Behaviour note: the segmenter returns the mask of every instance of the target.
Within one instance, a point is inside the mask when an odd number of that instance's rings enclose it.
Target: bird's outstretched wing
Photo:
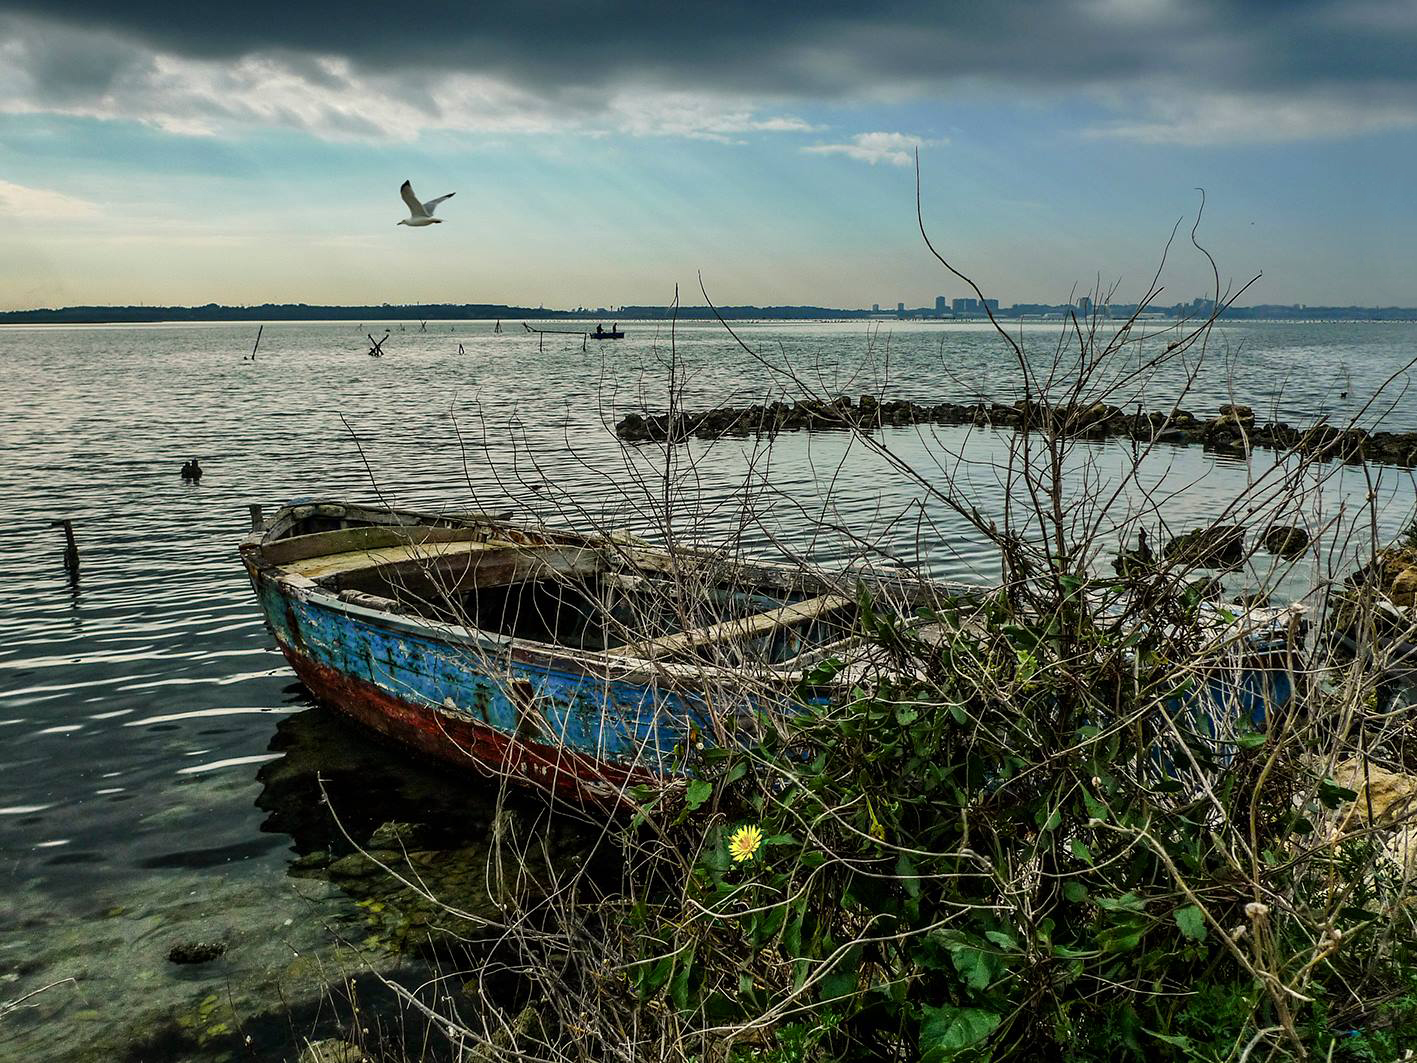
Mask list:
[[[418,199],[413,192],[410,181],[406,180],[400,188],[400,195],[408,207],[413,217],[425,217],[430,213]]]
[[[423,209],[428,215],[432,215],[437,205],[448,199],[457,193],[450,193],[445,195],[432,199],[422,204]]]

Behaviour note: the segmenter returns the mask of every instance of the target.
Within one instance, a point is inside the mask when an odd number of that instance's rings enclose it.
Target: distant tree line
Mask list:
[[[837,308],[807,305],[702,307],[633,305],[612,309],[563,310],[495,304],[392,304],[341,306],[297,303],[233,306],[211,303],[200,306],[81,306],[0,311],[0,324],[59,324],[345,320],[439,320],[550,319],[614,317],[620,320],[702,320],[714,318],[796,320],[829,319],[938,318],[933,308],[907,309],[903,312]],[[1417,308],[1264,304],[1253,306],[1227,306],[1223,317],[1230,319],[1269,319],[1417,321]],[[998,318],[1089,316],[1070,304],[1017,304],[994,311]],[[1192,303],[1145,308],[1145,312],[1172,317],[1205,316],[1210,310]],[[1091,311],[1103,317],[1130,317],[1138,311],[1135,305],[1114,304]]]

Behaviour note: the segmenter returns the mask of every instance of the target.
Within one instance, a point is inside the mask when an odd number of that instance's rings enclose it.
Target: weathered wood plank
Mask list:
[[[813,619],[838,608],[852,604],[852,599],[834,594],[828,594],[739,619],[732,619],[670,635],[610,648],[605,651],[610,656],[652,658],[714,642],[754,637],[782,626]]]
[[[477,541],[490,539],[489,530],[484,528],[384,525],[372,525],[321,532],[273,541],[262,546],[263,560],[279,565],[334,554],[416,544]]]

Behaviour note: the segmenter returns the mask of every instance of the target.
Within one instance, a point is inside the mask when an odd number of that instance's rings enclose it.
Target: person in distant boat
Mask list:
[[[182,466],[181,473],[182,479],[190,481],[196,481],[200,479],[203,473],[197,458],[193,458]]]
[[[602,326],[604,325],[598,324],[596,328],[596,335],[599,336],[603,335],[604,331]]]

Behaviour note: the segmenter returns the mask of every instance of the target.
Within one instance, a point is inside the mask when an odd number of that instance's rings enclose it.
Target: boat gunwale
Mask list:
[[[696,547],[680,547],[672,554],[630,537],[591,535],[553,528],[528,528],[490,515],[461,513],[450,516],[351,503],[303,502],[282,507],[271,521],[253,529],[241,542],[240,553],[254,582],[258,576],[268,579],[282,595],[361,620],[496,659],[506,659],[567,672],[578,672],[606,682],[662,684],[666,681],[689,688],[716,682],[742,683],[747,678],[788,689],[796,686],[805,669],[833,654],[862,643],[858,634],[808,648],[777,665],[726,665],[704,660],[676,661],[629,653],[638,643],[619,644],[599,651],[498,634],[485,628],[461,625],[348,600],[313,579],[287,570],[288,563],[269,561],[262,552],[267,544],[289,540],[271,536],[292,524],[291,515],[304,508],[315,512],[303,514],[361,518],[385,515],[416,518],[412,523],[388,522],[386,526],[411,528],[453,526],[492,528],[488,543],[526,548],[533,544],[496,540],[495,529],[504,528],[532,539],[552,540],[539,545],[580,547],[599,551],[609,549],[638,568],[646,561],[704,561],[724,566],[736,575],[790,581],[805,574],[825,588],[830,586],[833,573],[756,559],[724,561],[720,551]],[[663,563],[642,566],[664,571]],[[341,510],[339,514],[317,512],[322,509]],[[418,523],[418,518],[437,523]]]

